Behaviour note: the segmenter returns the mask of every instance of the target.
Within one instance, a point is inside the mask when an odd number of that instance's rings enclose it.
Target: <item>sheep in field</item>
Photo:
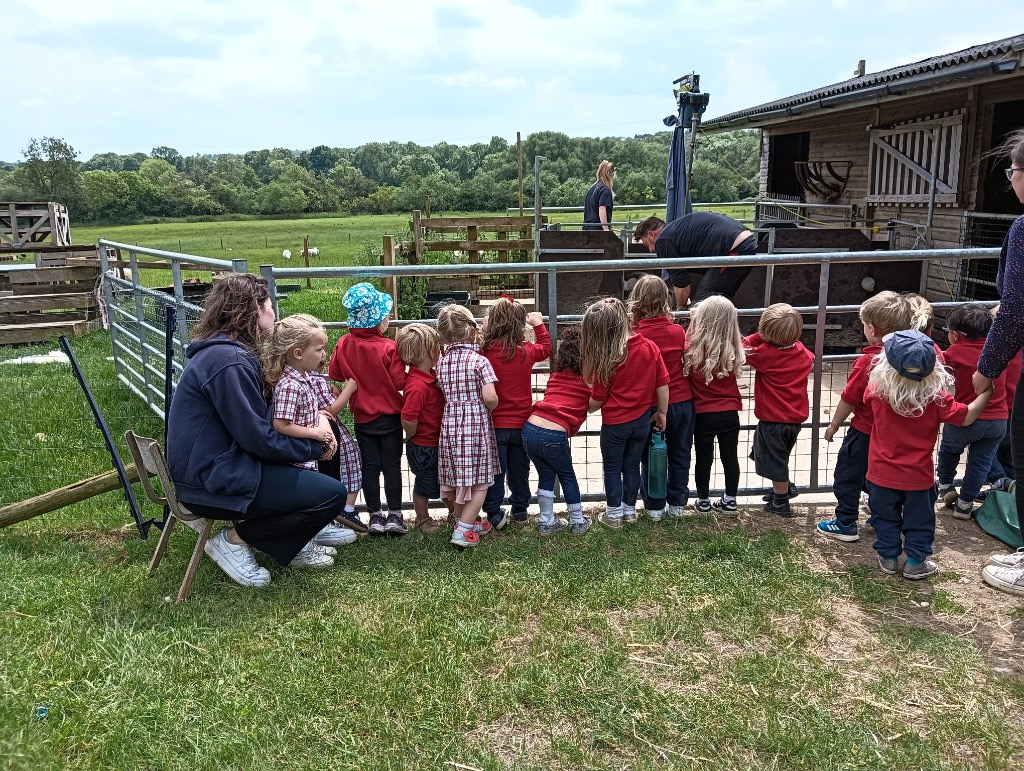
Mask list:
[[[282,254],[283,258],[288,259],[290,260],[292,255],[291,254],[290,250],[286,249],[281,252],[283,253]]]
[[[320,253],[320,249],[316,247],[312,247],[308,249],[308,257],[318,257]]]

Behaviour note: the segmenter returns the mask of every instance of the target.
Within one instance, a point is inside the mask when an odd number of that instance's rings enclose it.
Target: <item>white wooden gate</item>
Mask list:
[[[878,204],[909,204],[928,205],[931,197],[931,174],[935,173],[935,205],[957,206],[958,200],[963,134],[963,111],[956,111],[906,122],[890,128],[870,130],[870,172],[867,202]]]

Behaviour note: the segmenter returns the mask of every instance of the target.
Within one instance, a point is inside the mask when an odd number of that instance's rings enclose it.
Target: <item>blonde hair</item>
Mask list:
[[[414,323],[404,327],[397,332],[396,339],[398,353],[403,362],[412,366],[440,352],[440,339],[437,331],[430,326],[420,323]]]
[[[920,331],[926,333],[933,326],[934,320],[934,313],[931,305],[924,297],[915,293],[907,292],[902,294],[909,307],[910,315],[910,324],[909,329]]]
[[[803,328],[803,321],[801,315],[790,305],[786,303],[776,303],[766,308],[759,319],[758,332],[764,341],[776,346],[789,346],[800,338]]]
[[[658,276],[651,274],[645,274],[638,279],[633,288],[628,299],[627,306],[631,323],[635,328],[643,318],[656,318],[669,315],[671,311],[668,287],[665,281]]]
[[[628,314],[623,303],[616,298],[609,297],[591,304],[584,314],[581,326],[580,354],[583,376],[586,383],[591,385],[598,383],[607,384],[611,382],[617,368],[626,358],[628,340],[631,334]]]
[[[615,172],[615,167],[609,160],[602,160],[599,165],[596,172],[596,179],[611,189],[612,189]]]
[[[687,335],[688,347],[683,359],[684,369],[687,374],[698,373],[707,383],[716,378],[724,378],[731,374],[738,374],[745,360],[739,326],[737,309],[729,299],[720,295],[713,295],[703,300],[691,309],[690,320]]]
[[[860,306],[859,317],[862,323],[874,326],[880,336],[911,328],[911,308],[906,297],[889,290],[884,290],[865,300]]]
[[[482,334],[481,348],[485,352],[492,348],[496,348],[503,353],[505,361],[512,361],[525,339],[526,311],[522,303],[517,303],[505,297],[500,297],[489,309]]]
[[[267,384],[271,389],[281,380],[288,356],[295,348],[304,349],[322,340],[326,345],[327,337],[326,331],[320,320],[308,314],[294,314],[277,321],[263,351],[264,375]]]
[[[897,370],[890,365],[883,350],[874,357],[868,382],[868,386],[899,415],[906,417],[920,417],[931,402],[938,401],[940,393],[953,387],[954,381],[951,372],[941,360],[937,358],[933,370],[919,382],[902,376]]]
[[[477,323],[469,310],[457,303],[450,303],[442,308],[438,315],[437,324],[437,330],[440,341],[444,346],[467,342],[475,342],[477,333]]]

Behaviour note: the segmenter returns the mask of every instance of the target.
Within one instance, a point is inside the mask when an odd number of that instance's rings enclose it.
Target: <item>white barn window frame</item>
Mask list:
[[[959,202],[959,188],[963,142],[964,110],[958,110],[947,113],[908,121],[890,127],[870,129],[869,184],[866,202],[870,204],[898,204],[927,206],[931,198],[931,177],[933,168],[937,169],[934,201],[936,206],[957,206]]]

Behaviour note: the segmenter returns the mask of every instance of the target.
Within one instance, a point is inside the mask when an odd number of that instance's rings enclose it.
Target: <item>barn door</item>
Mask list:
[[[963,129],[963,111],[958,111],[907,122],[885,129],[870,130],[870,175],[867,202],[877,204],[929,204],[933,162],[937,169],[935,201],[936,205],[957,206]]]

